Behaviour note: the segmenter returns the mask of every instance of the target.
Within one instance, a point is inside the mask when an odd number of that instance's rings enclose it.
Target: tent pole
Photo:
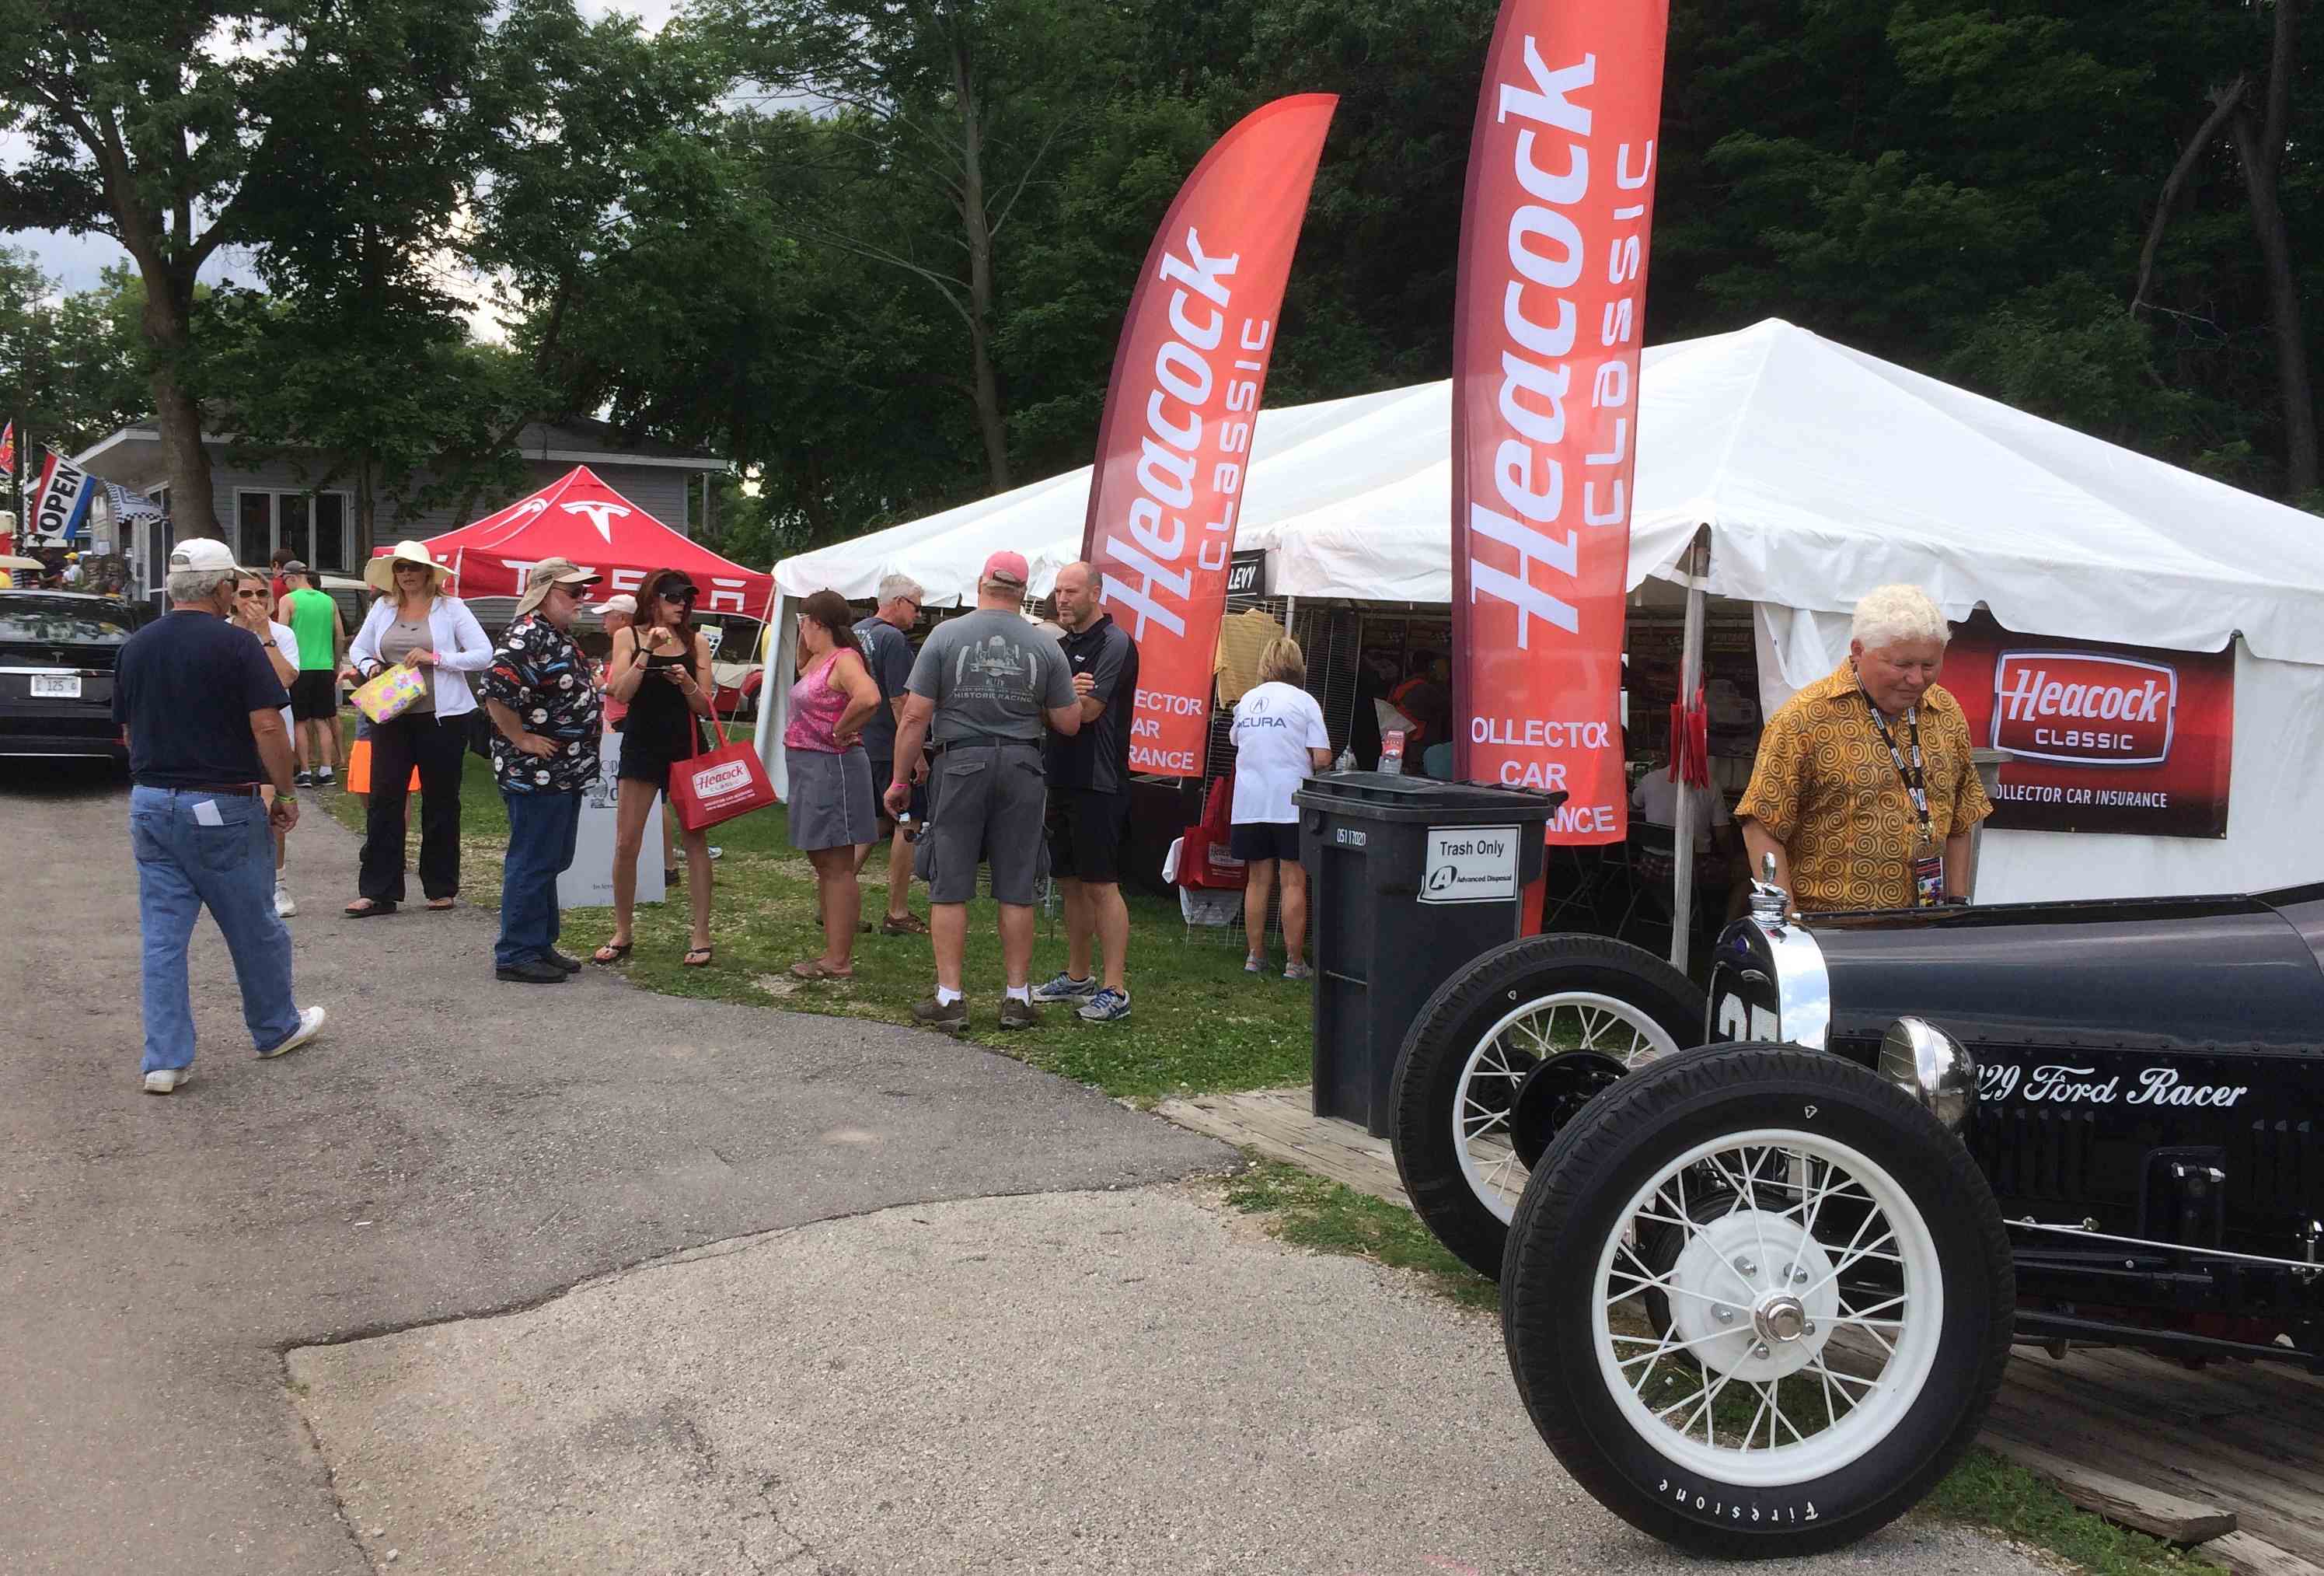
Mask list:
[[[1297,606],[1297,598],[1296,595],[1287,595],[1285,601],[1284,622],[1284,631],[1286,637],[1296,638],[1294,635],[1294,625]]]
[[[1688,782],[1682,769],[1676,779],[1672,940],[1669,961],[1683,973],[1688,969],[1694,880],[1694,829],[1697,820],[1699,791]],[[1701,527],[1683,559],[1689,575],[1683,632],[1679,698],[1683,715],[1702,682],[1709,540],[1708,526]]]
[[[791,598],[779,588],[774,598],[770,626],[763,644],[764,657],[755,740],[755,749],[779,798],[788,802],[787,758],[781,744],[781,730],[787,720],[790,672],[796,655],[796,624],[790,614]]]

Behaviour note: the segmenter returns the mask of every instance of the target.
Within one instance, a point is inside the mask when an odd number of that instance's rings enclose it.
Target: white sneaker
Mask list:
[[[157,1070],[144,1074],[143,1083],[143,1091],[150,1094],[166,1095],[184,1087],[190,1082],[193,1069],[188,1068]]]
[[[258,1055],[264,1060],[279,1057],[295,1050],[313,1039],[323,1028],[327,1016],[326,1010],[320,1006],[311,1006],[301,1010],[300,1027],[275,1047],[259,1052]]]
[[[722,858],[724,850],[722,846],[712,845],[707,847],[707,856],[711,860],[715,861]]]
[[[279,918],[294,917],[299,911],[295,901],[285,887],[278,884],[274,890],[273,900],[274,911]]]

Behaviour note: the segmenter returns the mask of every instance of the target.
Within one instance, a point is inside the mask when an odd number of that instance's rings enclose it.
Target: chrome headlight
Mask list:
[[[1877,1071],[1911,1094],[1950,1131],[1960,1134],[1975,1106],[1979,1089],[1976,1062],[1964,1047],[1943,1031],[1915,1016],[1898,1018],[1883,1035]]]

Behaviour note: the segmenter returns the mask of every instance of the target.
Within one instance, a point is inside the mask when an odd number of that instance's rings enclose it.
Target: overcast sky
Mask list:
[[[94,235],[76,236],[50,231],[0,232],[0,245],[30,250],[43,271],[60,281],[62,291],[68,293],[97,286],[104,267],[126,261],[126,254],[110,237]],[[649,31],[658,31],[677,7],[678,0],[576,0],[578,11],[593,20],[616,11],[640,18]],[[202,278],[213,281],[222,277],[247,278],[248,267],[236,268],[237,258],[221,252],[205,266]],[[0,162],[22,157],[27,144],[20,136],[0,134]]]

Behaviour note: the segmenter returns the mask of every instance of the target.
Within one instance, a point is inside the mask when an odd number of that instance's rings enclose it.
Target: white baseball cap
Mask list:
[[[609,613],[619,613],[634,616],[638,609],[635,597],[628,593],[622,593],[609,598],[602,603],[594,606],[591,611],[601,617]]]
[[[216,539],[194,537],[180,541],[172,550],[168,563],[170,570],[215,570],[222,573],[240,571],[231,551],[224,542]]]

